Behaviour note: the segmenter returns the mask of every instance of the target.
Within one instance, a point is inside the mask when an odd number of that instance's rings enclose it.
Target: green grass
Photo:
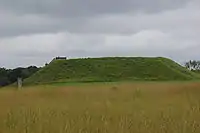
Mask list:
[[[55,86],[45,85],[30,87],[26,87],[22,90],[17,91],[13,88],[5,88],[0,91],[0,133],[200,133],[200,83],[196,81],[197,82],[146,82],[124,83],[119,82],[115,83],[99,84],[83,84],[63,86]]]
[[[39,84],[63,82],[104,82],[123,81],[121,80],[130,81],[145,81],[172,80],[170,81],[177,80],[192,80],[200,77],[195,73],[191,72],[171,60],[164,58],[159,57],[157,58],[153,58],[131,57],[108,57],[106,58],[100,58],[78,59],[60,60],[56,60],[52,61],[49,65],[43,68],[39,71],[29,78],[25,80],[24,84]]]

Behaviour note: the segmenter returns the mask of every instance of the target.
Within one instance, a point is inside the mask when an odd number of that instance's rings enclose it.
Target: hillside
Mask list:
[[[51,62],[51,63],[40,70],[32,76],[30,78],[26,79],[24,83],[27,84],[53,83],[54,82],[105,82],[109,81],[128,80],[191,80],[197,78],[197,74],[189,71],[175,62],[169,59],[159,57],[155,58],[133,57],[106,57],[104,58],[93,58],[79,59],[59,60],[55,60]]]

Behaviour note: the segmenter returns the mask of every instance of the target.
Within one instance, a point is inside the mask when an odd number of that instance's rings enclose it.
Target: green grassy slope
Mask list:
[[[159,57],[155,58],[133,57],[107,57],[103,58],[96,58],[80,59],[58,60],[53,60],[50,64],[46,66],[29,78],[25,80],[25,84],[49,83],[58,82],[101,82],[125,80],[189,80],[194,79],[198,77],[196,74],[189,71],[173,61],[169,59]]]

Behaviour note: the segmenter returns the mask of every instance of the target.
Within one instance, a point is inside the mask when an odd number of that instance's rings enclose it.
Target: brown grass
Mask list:
[[[168,82],[164,83],[151,83],[146,82],[142,83],[121,83],[99,84],[67,86],[45,86],[29,87],[18,91],[11,88],[0,90],[0,133],[200,133],[200,82],[187,83],[185,82],[181,83],[176,82],[172,83]]]

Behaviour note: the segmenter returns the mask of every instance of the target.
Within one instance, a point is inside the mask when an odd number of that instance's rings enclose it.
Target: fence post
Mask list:
[[[22,87],[22,78],[18,78],[17,81],[18,89],[21,89]]]

